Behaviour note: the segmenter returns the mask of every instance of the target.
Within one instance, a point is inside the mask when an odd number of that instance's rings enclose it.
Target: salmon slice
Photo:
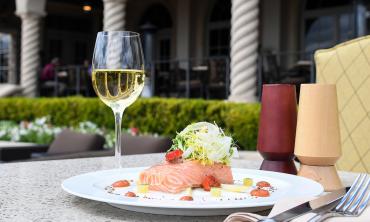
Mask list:
[[[190,187],[200,187],[205,177],[210,175],[216,178],[218,182],[225,184],[233,184],[233,178],[230,166],[220,164],[208,165],[203,165],[196,161],[185,161],[181,163],[169,163],[167,162],[153,166],[140,173],[139,177],[139,181],[143,184],[149,184],[149,190],[166,192],[169,193],[178,193]]]

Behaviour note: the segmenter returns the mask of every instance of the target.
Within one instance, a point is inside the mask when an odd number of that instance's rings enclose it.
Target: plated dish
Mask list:
[[[193,189],[193,201],[183,201],[179,200],[182,196],[186,195],[186,190],[177,194],[158,192],[153,191],[146,193],[141,193],[137,192],[138,187],[135,181],[139,176],[147,167],[139,168],[128,168],[107,170],[78,175],[65,180],[62,184],[62,188],[69,193],[76,196],[92,200],[104,202],[123,209],[140,212],[149,213],[171,215],[201,216],[220,215],[227,215],[236,211],[254,212],[270,208],[280,199],[288,197],[296,197],[313,196],[321,194],[323,190],[322,186],[316,182],[305,178],[286,174],[267,171],[235,168],[231,169],[235,181],[242,182],[242,178],[251,178],[255,181],[264,180],[273,185],[275,189],[269,197],[259,198],[254,198],[246,192],[234,192],[222,191],[221,197],[214,197],[208,192],[202,190],[201,188]],[[129,187],[116,189],[111,193],[108,188],[111,184],[123,178],[133,182]],[[128,197],[124,195],[130,191],[136,193],[137,197]]]
[[[63,189],[72,194],[81,197],[105,202],[117,207],[129,210],[158,214],[177,215],[224,215],[241,210],[251,212],[271,207],[276,201],[284,197],[295,196],[294,197],[319,195],[323,190],[321,185],[313,181],[292,175],[266,171],[232,168],[230,165],[232,157],[237,156],[237,150],[231,137],[226,136],[222,130],[214,124],[203,122],[190,125],[178,134],[174,140],[172,148],[164,155],[163,161],[151,167],[139,168],[128,168],[94,172],[73,177],[64,181],[62,185]]]

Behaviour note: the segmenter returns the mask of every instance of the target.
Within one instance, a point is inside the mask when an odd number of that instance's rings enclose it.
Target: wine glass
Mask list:
[[[121,151],[121,126],[123,111],[137,99],[143,89],[145,76],[144,71],[144,61],[139,33],[127,31],[101,31],[97,35],[92,63],[92,82],[94,90],[98,96],[105,104],[111,108],[114,114],[115,122],[115,157],[118,163],[118,167],[122,168]]]

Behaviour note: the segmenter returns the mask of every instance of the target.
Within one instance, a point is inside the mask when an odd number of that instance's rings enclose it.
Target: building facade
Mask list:
[[[5,47],[1,50],[9,62],[0,80],[23,85],[26,94],[32,96],[36,95],[38,78],[41,67],[55,57],[59,57],[63,65],[81,64],[86,60],[91,60],[96,33],[102,30],[132,30],[142,34],[145,57],[149,67],[156,72],[156,88],[160,89],[162,84],[173,81],[181,82],[181,79],[169,80],[160,76],[178,70],[193,71],[200,67],[207,66],[209,70],[208,75],[221,75],[222,80],[217,80],[217,84],[223,84],[220,88],[214,87],[216,91],[221,89],[225,91],[224,97],[236,101],[255,101],[258,95],[258,83],[271,82],[302,82],[315,81],[312,76],[301,78],[305,74],[295,70],[303,65],[311,66],[312,53],[319,48],[326,48],[357,36],[366,35],[369,29],[367,9],[369,5],[368,1],[350,0],[327,1],[319,0],[201,0],[48,0],[2,0],[0,4],[0,31]],[[192,85],[186,85],[185,93],[190,93]],[[288,76],[294,69],[297,76]],[[217,72],[212,72],[212,67],[218,67]]]

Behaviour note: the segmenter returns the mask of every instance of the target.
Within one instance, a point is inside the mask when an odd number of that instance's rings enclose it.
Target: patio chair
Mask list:
[[[209,63],[209,67],[210,71],[208,77],[206,88],[206,98],[209,99],[223,99],[227,98],[228,94],[226,86],[226,77],[227,73],[226,68],[227,70],[226,60],[224,59],[210,59]]]
[[[156,85],[155,90],[155,95],[161,96],[166,95],[164,96],[169,97],[171,88],[170,85],[170,80],[171,75],[170,72],[166,71],[159,71],[157,68],[156,70],[155,81]]]
[[[152,153],[156,153],[165,152],[171,147],[172,143],[171,139],[167,137],[163,137],[143,136],[133,136],[129,134],[123,134],[122,137],[122,151],[124,155],[139,154]]]
[[[123,155],[141,154],[152,153],[158,153],[165,152],[171,147],[172,143],[171,139],[167,137],[138,136],[133,136],[129,134],[122,134],[122,147]],[[115,152],[113,148],[109,149],[93,150],[83,151],[79,151],[72,153],[69,152],[65,153],[59,153],[50,155],[50,154],[38,158],[34,158],[30,161],[52,160],[65,159],[86,158],[95,157],[114,156],[114,152]]]
[[[261,81],[258,85],[259,89],[259,96],[261,96],[262,84],[273,84],[277,83],[286,84],[292,84],[296,85],[296,92],[299,99],[300,88],[300,84],[310,82],[309,75],[310,77],[310,71],[307,66],[303,66],[298,63],[293,67],[287,70],[283,70],[281,66],[279,65],[278,60],[278,55],[270,52],[265,52],[261,57],[262,60],[259,69],[261,69],[260,80]],[[283,55],[286,56],[288,55]]]
[[[96,134],[88,134],[75,132],[68,130],[63,130],[55,139],[51,144],[47,152],[47,155],[57,155],[75,153],[81,152],[98,150],[102,150],[105,142],[105,140],[103,136]]]
[[[263,83],[287,83],[299,85],[300,84],[308,81],[307,76],[308,75],[301,75],[303,74],[299,70],[293,69],[295,68],[288,70],[282,70],[282,69],[278,62],[278,55],[275,54],[270,52],[265,52],[263,56],[264,57],[264,61],[262,65],[263,72],[262,79]]]
[[[356,171],[369,173],[370,167],[370,97],[370,36],[366,36],[346,42],[329,49],[321,50],[316,51],[315,55],[317,83],[329,83],[337,85],[338,104],[341,135],[342,150],[343,154],[336,166],[341,170]]]
[[[21,86],[13,84],[9,84],[5,83],[4,84],[0,84],[0,99],[1,97],[5,97],[21,95],[23,88]]]
[[[174,71],[176,85],[177,97],[183,96],[181,95],[186,96],[186,91],[187,83],[186,79],[187,71],[183,68],[180,67],[180,62],[175,63],[175,67]],[[190,70],[189,71],[189,97],[200,96],[202,95],[202,86],[203,88],[202,82],[198,75]],[[191,69],[189,66],[187,68]]]

